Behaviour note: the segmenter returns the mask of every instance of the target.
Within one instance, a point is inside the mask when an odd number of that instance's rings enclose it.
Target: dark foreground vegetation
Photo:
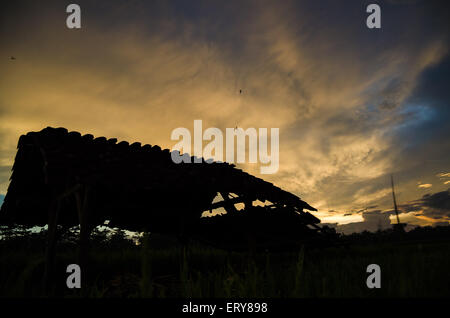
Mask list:
[[[450,227],[418,228],[402,235],[391,230],[337,237],[329,247],[305,245],[295,250],[279,252],[272,251],[236,252],[217,249],[194,242],[181,246],[176,239],[154,235],[142,236],[137,243],[127,238],[122,231],[115,231],[111,236],[102,231],[96,231],[92,234],[88,280],[88,286],[73,290],[66,288],[66,266],[77,262],[78,257],[75,233],[66,233],[58,242],[56,265],[56,285],[50,295],[65,297],[282,297],[450,297]],[[45,231],[38,233],[27,233],[16,230],[3,235],[0,245],[0,297],[45,297],[42,286],[45,263]],[[381,289],[369,289],[366,285],[366,267],[373,262],[381,267]]]

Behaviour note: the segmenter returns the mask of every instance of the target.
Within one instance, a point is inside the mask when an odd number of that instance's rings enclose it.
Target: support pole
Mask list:
[[[81,278],[82,290],[86,290],[86,286],[88,281],[88,265],[89,243],[90,229],[88,221],[89,211],[89,187],[84,185],[83,190],[83,195],[82,199],[79,192],[75,193],[78,210],[78,214],[80,227],[79,253],[78,257],[81,271]]]
[[[220,193],[224,200],[224,208],[227,212],[228,213],[237,213],[238,211],[235,207],[232,200],[229,197],[229,193],[227,192],[220,192]]]
[[[46,258],[44,274],[44,290],[46,294],[51,293],[51,289],[54,283],[55,259],[56,250],[57,230],[57,222],[61,201],[58,199],[52,202],[50,206],[49,212],[48,231],[47,235]]]

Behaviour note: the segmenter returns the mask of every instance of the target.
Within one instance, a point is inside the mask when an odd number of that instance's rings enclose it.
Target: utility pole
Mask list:
[[[393,176],[391,173],[391,181],[392,191],[394,206],[395,211],[397,220],[397,223],[400,224],[399,216],[398,211],[396,200],[394,188]]]

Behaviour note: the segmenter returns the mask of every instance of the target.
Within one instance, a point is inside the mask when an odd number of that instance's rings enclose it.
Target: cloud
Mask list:
[[[448,222],[436,222],[432,225],[435,226],[449,226],[450,224],[450,222],[446,221]]]
[[[439,192],[432,194],[426,194],[421,199],[415,200],[406,204],[402,204],[398,206],[400,213],[399,217],[402,223],[408,223],[408,228],[419,225],[447,225],[450,221],[450,188],[446,191]],[[395,210],[373,210],[371,211],[361,210],[363,220],[359,222],[353,222],[344,224],[340,223],[336,223],[324,222],[323,225],[327,225],[336,228],[337,231],[345,234],[349,234],[355,232],[360,232],[365,230],[374,232],[380,229],[386,229],[391,227],[391,220],[395,215]],[[331,217],[327,220],[333,220]],[[344,216],[350,214],[346,213]]]
[[[450,191],[448,190],[432,194],[428,194],[424,195],[422,199],[419,202],[427,209],[424,212],[425,215],[432,216],[445,216],[450,217]]]
[[[6,194],[8,185],[9,185],[9,179],[11,175],[11,166],[7,165],[8,166],[0,166],[0,193]]]
[[[426,194],[420,199],[412,201],[406,204],[399,205],[400,210],[405,213],[414,213],[423,216],[438,220],[439,219],[450,219],[450,189],[432,194]]]
[[[418,188],[428,188],[432,187],[432,184],[420,184],[419,183]]]
[[[335,228],[337,232],[348,234],[365,231],[365,230],[369,231],[374,232],[380,229],[381,230],[387,229],[391,227],[390,214],[383,213],[379,210],[374,210],[362,213],[363,221],[344,224],[339,225],[338,223],[332,224],[324,224]]]

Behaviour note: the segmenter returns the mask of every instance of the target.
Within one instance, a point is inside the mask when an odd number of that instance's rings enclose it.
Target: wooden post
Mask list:
[[[47,244],[46,249],[46,260],[44,274],[44,293],[51,293],[51,288],[54,282],[55,259],[57,235],[57,222],[60,206],[60,200],[56,199],[50,204],[48,224]]]
[[[220,192],[220,193],[224,200],[224,208],[227,212],[228,213],[237,213],[238,211],[235,207],[233,203],[231,201],[229,197],[229,193],[227,192]]]
[[[88,279],[88,265],[89,243],[90,229],[88,221],[89,209],[89,204],[88,200],[89,194],[89,190],[88,186],[83,186],[84,192],[82,200],[78,191],[75,195],[78,209],[78,213],[80,228],[79,253],[78,257],[79,259],[79,264],[81,271],[81,276],[82,292],[86,290]]]

